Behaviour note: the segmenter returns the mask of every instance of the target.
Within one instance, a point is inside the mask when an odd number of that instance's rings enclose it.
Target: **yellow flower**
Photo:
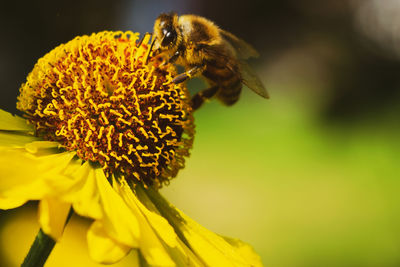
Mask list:
[[[17,106],[26,115],[24,119],[0,110],[0,208],[9,209],[18,207],[30,200],[39,200],[39,222],[44,232],[56,240],[61,237],[70,208],[80,215],[93,219],[87,238],[90,255],[94,260],[105,263],[112,263],[121,259],[132,249],[137,251],[138,261],[148,266],[261,266],[260,260],[250,247],[238,240],[222,237],[205,229],[170,204],[159,194],[158,189],[169,182],[184,165],[184,159],[192,145],[194,133],[194,125],[189,95],[185,86],[170,83],[176,73],[173,65],[159,66],[151,54],[151,49],[148,44],[150,36],[145,36],[143,43],[138,41],[138,34],[130,32],[102,32],[88,36],[79,37],[56,48],[39,60],[21,88]]]

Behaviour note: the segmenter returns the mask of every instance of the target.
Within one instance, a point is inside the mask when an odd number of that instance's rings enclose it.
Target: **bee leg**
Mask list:
[[[180,55],[180,51],[178,49],[178,52],[177,50],[173,56],[169,58],[168,63],[173,63],[178,59]]]
[[[198,74],[203,72],[205,68],[205,65],[197,65],[185,72],[176,76],[172,81],[172,82],[176,84],[181,83],[187,80],[187,79],[191,79],[194,76]]]
[[[169,59],[165,61],[160,65],[162,66],[166,65],[170,63],[172,64],[173,63],[178,59],[180,55],[180,51],[178,50],[177,50],[174,55],[169,58]]]
[[[144,35],[143,34],[136,46],[138,49],[140,47],[145,37],[150,34],[151,35],[153,34],[151,33],[146,32]]]
[[[194,95],[191,100],[192,104],[192,109],[195,110],[196,110],[201,107],[202,104],[207,100],[213,97],[217,92],[219,87],[218,86],[215,86],[208,88],[201,91]]]

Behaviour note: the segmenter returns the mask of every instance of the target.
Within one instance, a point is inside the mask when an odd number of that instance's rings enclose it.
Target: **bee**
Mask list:
[[[160,55],[167,55],[164,64],[169,63],[175,63],[185,67],[185,72],[180,74],[173,78],[173,83],[180,83],[197,76],[202,75],[206,80],[210,87],[199,92],[192,97],[192,106],[195,111],[202,105],[204,101],[215,96],[224,104],[228,106],[232,105],[238,101],[243,84],[264,98],[270,98],[264,86],[258,77],[245,61],[246,59],[259,56],[256,50],[250,45],[237,37],[231,33],[221,29],[211,21],[203,17],[194,15],[184,15],[178,16],[175,12],[163,13],[159,15],[155,22],[153,31],[154,35],[154,49]]]

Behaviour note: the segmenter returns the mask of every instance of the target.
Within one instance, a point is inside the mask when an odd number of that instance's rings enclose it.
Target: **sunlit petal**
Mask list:
[[[169,252],[174,261],[176,262],[177,266],[204,266],[204,263],[200,260],[198,256],[193,253],[193,252],[183,241],[179,240],[179,245],[175,248],[171,248],[170,247]]]
[[[32,125],[28,124],[27,120],[15,115],[13,115],[10,113],[0,109],[0,130],[15,131],[27,131],[25,132],[33,131],[33,129]]]
[[[174,228],[182,239],[205,264],[211,266],[253,266],[242,254],[237,253],[237,249],[218,235],[208,230],[197,223],[167,202],[159,193],[151,189],[145,191],[146,192],[158,209]],[[262,266],[261,262],[258,262],[255,266]],[[245,252],[244,255],[249,256]]]
[[[90,255],[95,261],[107,264],[108,263],[114,263],[118,261],[124,257],[131,249],[131,247],[122,244],[112,239],[104,230],[104,226],[99,222],[94,222],[91,226],[88,232],[87,236],[89,252]]]
[[[130,202],[137,206],[140,211],[146,218],[148,222],[157,233],[157,234],[168,246],[173,247],[177,246],[178,238],[173,228],[164,217],[161,216],[157,209],[151,201],[143,191],[143,189],[140,185],[135,188],[135,195],[132,194],[129,186],[122,184],[124,186],[121,186],[124,192],[122,195],[129,196]]]
[[[95,177],[97,184],[104,215],[102,222],[106,232],[111,237],[123,244],[132,247],[139,247],[140,232],[140,228],[138,220],[130,210],[122,198],[111,186],[101,169],[95,169]]]
[[[148,197],[144,191],[145,189],[140,186],[135,186],[135,194],[140,201],[136,201],[138,206],[146,217],[149,223],[157,234],[165,243],[165,247],[173,261],[179,266],[204,266],[200,259],[187,246],[177,235],[172,227],[168,222],[161,214],[153,203]]]
[[[19,207],[26,203],[28,201],[24,198],[19,199],[13,198],[5,198],[0,196],[0,209],[2,209],[6,210],[7,209],[11,209]]]
[[[38,157],[27,152],[23,149],[9,149],[7,150],[2,150],[0,157],[0,172],[2,175],[2,179],[0,179],[0,197],[5,198],[32,200],[39,199],[52,192],[48,187],[44,178],[59,179],[64,179],[64,177],[60,174],[62,170],[66,168],[75,154],[68,152],[43,156]]]
[[[16,132],[0,131],[0,150],[2,150],[6,148],[21,148],[25,146],[27,144],[36,141],[40,140],[40,139],[31,135],[24,135],[26,134]]]
[[[59,143],[52,141],[32,141],[34,142],[27,143],[25,146],[25,148],[29,153],[38,155],[41,154],[50,153],[49,149],[56,149],[60,146]]]
[[[69,203],[62,202],[55,198],[45,198],[40,201],[39,208],[39,222],[44,233],[51,236],[53,239],[58,240],[62,235],[67,217],[71,207],[71,204]]]
[[[156,266],[175,266],[168,253],[162,244],[156,233],[151,226],[148,220],[150,218],[155,225],[161,227],[160,232],[166,230],[172,236],[165,238],[171,243],[176,237],[175,233],[170,232],[174,230],[168,225],[167,221],[158,215],[147,210],[140,202],[134,194],[127,183],[123,181],[120,183],[114,183],[114,187],[119,188],[119,193],[124,199],[131,212],[137,219],[139,223],[141,237],[140,242],[140,251],[148,264]],[[146,218],[144,214],[148,215]],[[176,246],[176,243],[172,245]]]
[[[242,256],[250,266],[262,266],[261,259],[260,257],[254,250],[250,245],[238,239],[226,237],[223,237],[228,243],[232,245],[233,248],[235,248],[236,252]]]
[[[97,186],[96,175],[96,171],[92,168],[88,162],[85,162],[74,174],[74,176],[78,182],[71,188],[70,193],[65,193],[64,196],[65,198],[70,200],[73,204],[74,211],[80,215],[83,216],[95,219],[100,219],[103,215],[100,199],[99,191]]]

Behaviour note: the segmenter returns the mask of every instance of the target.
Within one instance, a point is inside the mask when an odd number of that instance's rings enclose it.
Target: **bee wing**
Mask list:
[[[241,59],[247,59],[253,57],[258,57],[259,53],[249,44],[243,40],[237,37],[233,34],[229,32],[224,30],[220,30],[220,33],[223,38],[229,43],[230,43],[237,53],[238,58]]]
[[[263,97],[268,99],[269,95],[263,84],[256,73],[254,71],[247,63],[243,61],[239,61],[239,64],[241,73],[241,77],[243,84],[244,84],[253,91],[259,95]]]
[[[207,45],[203,44],[199,45],[204,53],[208,55],[212,58],[216,58],[217,57],[224,61],[225,66],[229,69],[236,75],[240,77],[243,84],[244,84],[253,91],[259,95],[265,98],[269,98],[269,95],[263,84],[256,73],[254,71],[244,60],[238,60],[231,57],[222,52],[224,51],[208,45]]]

